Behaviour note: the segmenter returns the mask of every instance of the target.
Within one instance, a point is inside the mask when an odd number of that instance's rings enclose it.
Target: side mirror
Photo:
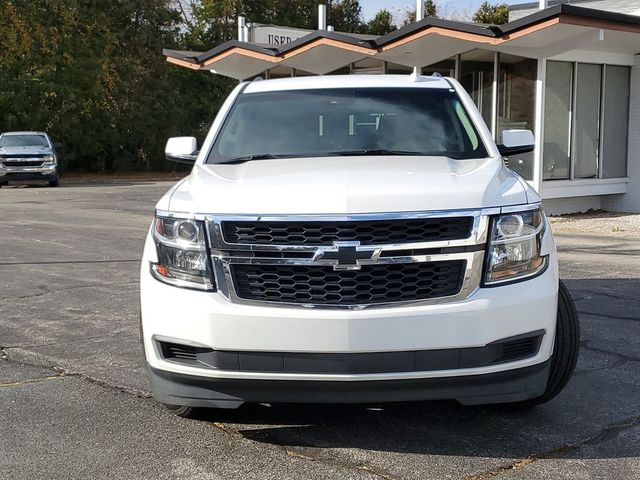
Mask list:
[[[57,149],[61,149],[63,146],[64,145],[60,142],[54,142],[53,145],[54,148]]]
[[[165,149],[165,153],[166,159],[171,161],[188,164],[194,164],[198,155],[196,137],[173,137],[168,139]]]
[[[533,133],[529,130],[519,129],[512,129],[502,131],[502,143],[497,146],[501,155],[508,156],[532,152],[534,149],[534,144],[535,142]]]

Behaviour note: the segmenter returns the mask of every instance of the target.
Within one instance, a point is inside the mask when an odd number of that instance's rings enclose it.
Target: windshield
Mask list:
[[[23,135],[4,135],[0,137],[0,147],[43,147],[48,148],[49,144],[46,138],[42,135],[27,134]]]
[[[269,158],[349,155],[408,155],[445,156],[458,159],[487,157],[487,153],[478,133],[454,91],[425,88],[343,88],[282,91],[244,94],[239,96],[225,121],[208,156],[207,163],[226,163]]]

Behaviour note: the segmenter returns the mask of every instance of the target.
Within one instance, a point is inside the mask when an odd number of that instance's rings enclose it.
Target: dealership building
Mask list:
[[[427,17],[381,37],[334,32],[326,23],[322,5],[319,14],[319,29],[314,31],[248,23],[239,18],[238,40],[230,41],[204,52],[164,50],[167,61],[194,70],[205,70],[239,80],[334,74],[409,74],[418,66],[426,75],[437,73],[457,79],[468,91],[499,144],[502,130],[517,128],[533,130],[536,138],[535,152],[509,158],[509,166],[527,180],[541,194],[546,210],[554,214],[600,209],[624,212],[640,212],[640,4],[635,0],[581,0],[539,8],[538,3],[512,7],[509,23],[497,26],[445,20]],[[422,2],[418,0],[418,19]]]

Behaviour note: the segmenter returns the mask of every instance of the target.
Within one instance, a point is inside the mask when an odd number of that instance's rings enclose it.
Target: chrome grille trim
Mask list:
[[[393,250],[452,247],[457,246],[476,245],[480,243],[485,243],[488,227],[488,217],[480,210],[445,210],[441,211],[417,212],[398,212],[344,215],[226,215],[205,216],[210,233],[211,249],[218,252],[247,250],[252,251],[281,251],[285,250],[314,252],[319,246],[259,244],[241,244],[229,243],[223,238],[222,223],[226,221],[250,221],[257,222],[261,221],[282,222],[326,222],[386,220],[410,220],[430,218],[465,217],[473,217],[473,223],[471,235],[464,239],[423,242],[384,244],[385,249]],[[381,245],[366,245],[366,247],[377,248]]]
[[[473,216],[459,216],[443,217],[434,218],[376,219],[370,220],[360,219],[356,221],[315,221],[309,222],[288,220],[275,222],[262,219],[258,221],[237,221],[226,219],[221,223],[223,240],[228,244],[241,244],[256,245],[264,244],[308,246],[312,247],[331,246],[336,242],[358,242],[361,246],[395,243],[431,242],[463,239],[467,239],[473,225]]]
[[[190,215],[190,217],[205,221],[214,275],[219,294],[231,302],[238,304],[284,308],[313,308],[355,310],[380,307],[396,307],[454,302],[466,299],[480,287],[485,249],[490,223],[489,216],[500,212],[499,208],[463,210],[342,215]],[[371,259],[359,260],[362,265],[429,262],[456,260],[465,260],[466,266],[461,290],[456,295],[429,299],[355,305],[338,305],[289,303],[276,301],[252,300],[238,297],[235,290],[231,270],[232,264],[324,266],[333,264],[331,260],[314,259],[315,253],[322,247],[314,246],[255,244],[248,245],[226,243],[222,233],[222,221],[343,221],[435,218],[469,216],[474,218],[471,235],[465,239],[426,242],[362,245],[358,251],[372,251]],[[406,250],[445,249],[443,253],[406,255]],[[446,249],[456,249],[455,253],[449,253]],[[304,258],[300,258],[301,254],[309,254]],[[393,255],[393,251],[398,251],[399,255]],[[385,251],[385,256],[380,256]]]

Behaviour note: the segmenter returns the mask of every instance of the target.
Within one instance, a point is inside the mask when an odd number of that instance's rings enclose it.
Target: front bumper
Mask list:
[[[375,403],[453,399],[464,405],[490,404],[523,401],[542,395],[546,389],[550,360],[532,366],[482,375],[399,380],[348,382],[332,381],[251,380],[212,378],[179,374],[149,367],[148,371],[155,398],[165,404],[215,408],[237,408],[244,402],[275,403]]]
[[[57,166],[54,164],[46,164],[42,166],[26,167],[19,167],[15,166],[11,167],[7,167],[0,164],[0,181],[16,181],[39,180],[54,180],[57,176]]]
[[[548,269],[539,277],[509,285],[480,289],[463,301],[430,305],[366,309],[360,311],[248,306],[233,304],[218,294],[178,288],[164,284],[152,277],[148,269],[148,259],[143,260],[141,275],[141,308],[143,341],[154,395],[161,402],[179,405],[219,407],[234,407],[243,402],[330,402],[335,403],[454,399],[464,404],[511,402],[537,397],[545,390],[548,376],[548,361],[552,353],[556,322],[558,273],[556,261],[553,257]],[[545,332],[536,354],[525,359],[471,368],[449,368],[420,371],[386,371],[378,373],[295,373],[238,369],[202,368],[165,359],[159,350],[157,340],[223,351],[263,352],[346,353],[404,352],[418,350],[475,349],[503,339],[539,330]]]

